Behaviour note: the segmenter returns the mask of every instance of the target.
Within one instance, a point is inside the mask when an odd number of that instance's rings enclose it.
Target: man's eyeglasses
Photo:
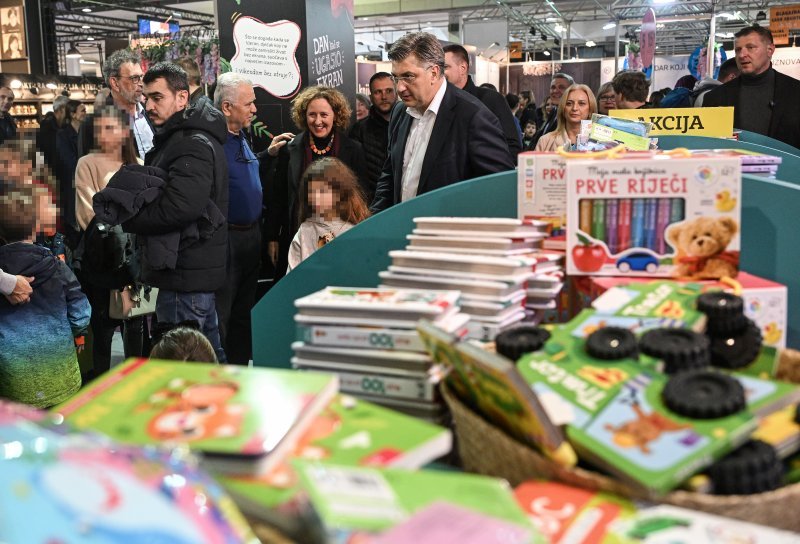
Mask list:
[[[113,76],[119,79],[126,79],[130,81],[130,82],[134,84],[138,84],[142,82],[143,76],[141,75],[135,75],[133,76]]]
[[[421,76],[414,74],[409,74],[402,76],[390,76],[390,79],[396,84],[400,82],[407,84],[413,84],[416,78]],[[436,65],[430,65],[426,67],[425,66],[424,71],[426,71]]]
[[[601,95],[600,97],[599,95],[599,100],[606,101],[611,101],[615,100],[615,96],[613,95]]]

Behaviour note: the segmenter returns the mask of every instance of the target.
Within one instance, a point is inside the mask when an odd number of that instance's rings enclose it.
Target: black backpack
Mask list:
[[[120,225],[112,226],[97,221],[96,216],[92,220],[83,234],[73,256],[73,268],[82,280],[99,287],[111,289],[121,289],[128,285],[133,284],[139,273],[139,265],[136,254],[133,236],[124,232]]]

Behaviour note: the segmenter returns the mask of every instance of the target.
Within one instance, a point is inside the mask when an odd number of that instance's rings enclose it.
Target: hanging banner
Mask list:
[[[613,117],[649,122],[653,125],[650,134],[652,136],[669,135],[687,135],[730,138],[733,133],[733,107],[709,107],[707,108],[667,108],[620,110],[610,110],[609,115]]]
[[[800,5],[795,4],[790,6],[774,7],[770,8],[770,21],[769,28],[773,36],[774,45],[788,45],[790,31],[795,30],[800,30]]]
[[[640,52],[643,68],[647,71],[653,64],[655,54],[656,42],[656,19],[654,9],[648,8],[644,15],[641,28],[640,37]]]

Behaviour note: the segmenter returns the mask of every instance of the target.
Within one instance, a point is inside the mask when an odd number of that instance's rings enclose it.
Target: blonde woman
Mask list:
[[[575,145],[580,131],[581,121],[591,119],[592,114],[597,113],[597,105],[594,94],[588,86],[581,84],[572,84],[563,94],[557,112],[557,126],[555,130],[541,137],[536,146],[535,151],[554,151],[565,146],[566,144]]]

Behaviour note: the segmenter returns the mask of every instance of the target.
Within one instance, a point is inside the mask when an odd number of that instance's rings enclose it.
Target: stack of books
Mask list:
[[[431,289],[458,289],[461,293],[461,311],[470,317],[468,337],[481,340],[493,340],[496,335],[530,316],[540,315],[542,311],[555,307],[555,299],[562,287],[563,253],[540,249],[546,235],[547,223],[541,221],[494,218],[421,217],[414,219],[416,227],[408,237],[409,243],[405,249],[388,253],[393,262],[387,270],[379,273],[383,286]],[[526,315],[526,307],[533,311]]]
[[[417,334],[415,327],[419,319],[430,319],[440,327],[460,337],[465,336],[468,317],[459,311],[459,291],[420,289],[329,287],[295,301],[298,312],[295,317],[298,328],[298,341],[292,345],[295,355],[291,362],[295,369],[335,372],[339,378],[341,391],[365,400],[434,422],[441,422],[446,412],[437,387],[439,375]]]

